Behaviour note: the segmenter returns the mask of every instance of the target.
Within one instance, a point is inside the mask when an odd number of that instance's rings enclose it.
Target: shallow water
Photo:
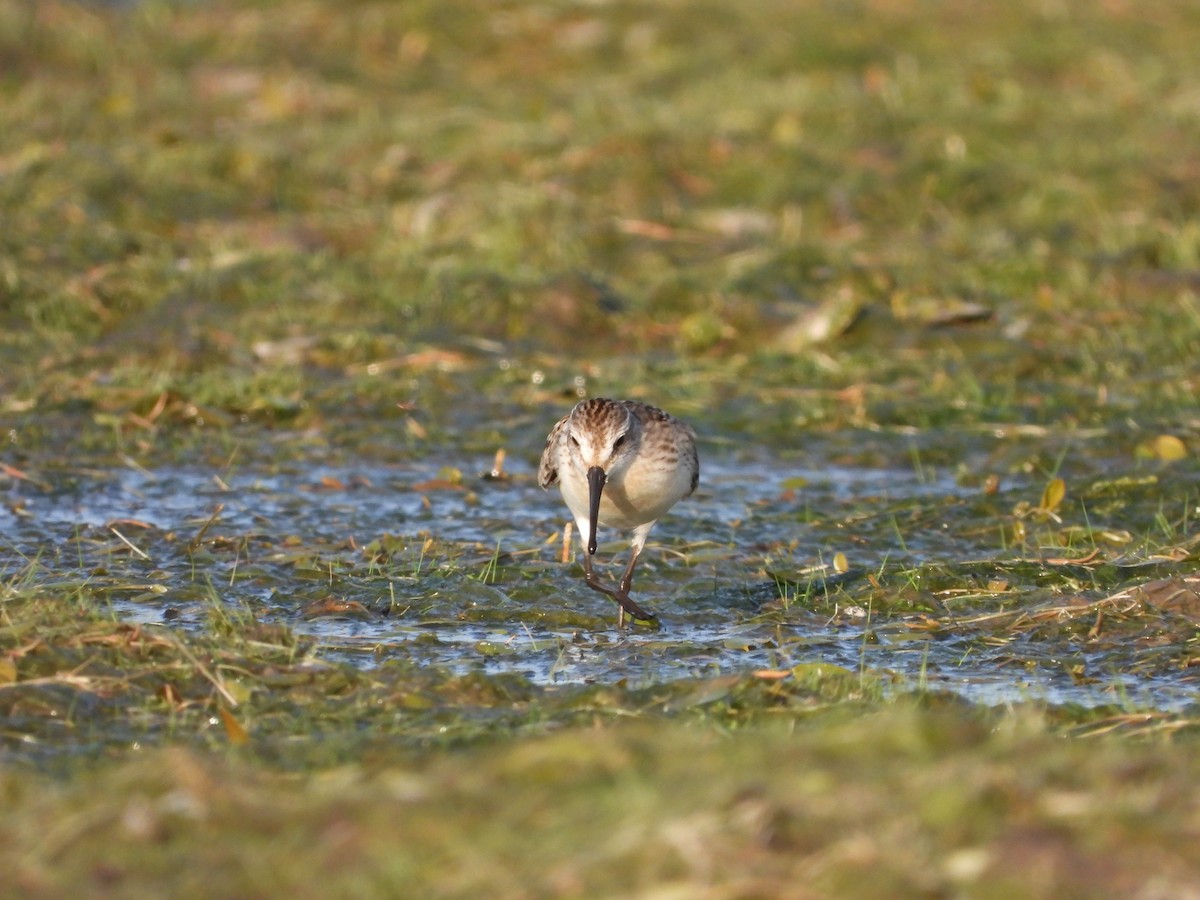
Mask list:
[[[391,660],[488,673],[517,673],[539,683],[618,682],[640,687],[678,679],[825,663],[885,681],[900,691],[920,684],[991,705],[1030,700],[1087,705],[1125,704],[1169,710],[1196,701],[1196,687],[1173,667],[1132,675],[1119,651],[1090,650],[1068,635],[1056,639],[1012,637],[972,628],[913,629],[922,612],[872,611],[859,594],[839,596],[836,584],[858,583],[902,558],[906,566],[1004,555],[987,528],[968,538],[946,524],[975,493],[942,473],[898,468],[818,467],[784,457],[707,453],[701,489],[657,525],[634,587],[638,599],[661,615],[663,628],[617,630],[613,603],[583,586],[577,565],[558,563],[565,511],[557,494],[536,488],[531,466],[518,460],[501,481],[476,475],[488,464],[471,459],[217,472],[196,468],[91,470],[66,473],[46,490],[19,484],[0,511],[0,542],[7,576],[31,566],[36,580],[105,597],[118,616],[132,622],[195,629],[209,628],[214,616],[249,612],[262,621],[280,621],[313,641],[311,655],[369,668]],[[620,535],[603,535],[600,556],[615,575],[627,548]],[[848,556],[851,572],[803,572],[840,552]],[[363,550],[382,538],[387,552],[375,556]]]

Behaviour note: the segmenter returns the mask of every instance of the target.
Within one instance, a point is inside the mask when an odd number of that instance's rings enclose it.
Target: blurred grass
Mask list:
[[[1197,392],[1194,360],[1200,344],[1198,191],[1195,35],[1200,15],[1185,4],[1055,4],[761,3],[746,11],[704,2],[657,5],[495,4],[480,12],[446,4],[135,4],[115,10],[66,4],[0,3],[5,71],[0,129],[0,266],[6,391],[27,404],[105,395],[116,384],[144,384],[148,368],[183,394],[244,411],[244,398],[203,390],[209,381],[286,378],[295,394],[335,407],[378,381],[351,367],[399,359],[426,343],[468,350],[468,364],[491,372],[498,352],[525,374],[546,367],[564,389],[594,361],[667,351],[691,362],[652,375],[699,409],[778,384],[866,389],[866,419],[878,422],[1001,419],[1109,421],[1126,413],[1169,418]],[[857,325],[809,345],[805,317],[840,307]],[[838,399],[793,403],[836,426],[849,418]],[[965,301],[995,313],[989,321],[945,329]],[[614,391],[643,386],[609,366],[599,380]]]
[[[1149,892],[1186,897],[1198,863],[1193,831],[1197,772],[1195,755],[1170,746],[1147,746],[1134,763],[1120,743],[1090,742],[1084,755],[1022,718],[998,732],[956,715],[893,709],[883,716],[788,734],[777,728],[726,736],[671,725],[596,731],[573,729],[536,739],[422,759],[390,758],[303,775],[273,774],[235,759],[225,763],[178,748],[109,768],[85,787],[0,776],[0,789],[20,810],[0,824],[8,885],[29,896],[52,896],[64,889],[86,889],[120,896],[279,893],[301,896],[601,896],[652,893],[697,897],[850,896],[1120,897]]]
[[[295,440],[248,442],[269,457],[342,441],[364,454],[380,443],[422,455],[448,447],[537,453],[547,412],[581,389],[662,401],[712,434],[794,448],[809,429],[848,434],[853,460],[870,459],[872,432],[914,428],[913,451],[935,465],[959,464],[982,433],[1003,435],[987,467],[1043,474],[1116,458],[1117,475],[1162,461],[1157,436],[1179,436],[1184,455],[1160,481],[1088,497],[1149,547],[1195,554],[1188,474],[1195,469],[1200,342],[1200,8],[1180,2],[721,3],[144,3],[105,5],[0,0],[0,424],[21,477],[102,461],[229,460],[246,449],[239,428],[283,425]],[[675,891],[683,896],[824,895],[1116,896],[1185,894],[1197,881],[1193,718],[1130,710],[1079,715],[1091,730],[1141,731],[1141,738],[1070,738],[1074,710],[996,712],[864,695],[841,677],[566,691],[399,667],[371,675],[315,664],[288,630],[220,616],[207,636],[114,624],[88,584],[40,584],[35,560],[6,560],[0,608],[0,702],[5,706],[0,855],[6,888],[34,896],[109,893],[556,895]],[[929,570],[893,590],[896,604],[926,602]],[[1181,661],[1195,626],[1172,620]],[[1065,463],[1064,441],[1088,433]]]

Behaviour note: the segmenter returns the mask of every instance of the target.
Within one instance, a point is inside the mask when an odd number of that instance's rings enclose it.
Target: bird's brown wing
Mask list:
[[[564,430],[569,417],[564,417],[557,422],[548,436],[539,466],[538,477],[538,483],[544,490],[558,482],[557,458],[557,448],[562,439]]]
[[[700,471],[698,453],[695,442],[695,437],[693,432],[693,439],[691,443],[692,476],[689,496],[694,493],[698,485]]]
[[[659,408],[636,401],[622,401],[622,405],[635,414],[643,423],[654,420],[683,426],[689,436],[690,440],[686,442],[684,453],[690,453],[692,467],[692,477],[689,495],[695,491],[698,485],[699,477],[699,463],[695,432],[692,427]]]

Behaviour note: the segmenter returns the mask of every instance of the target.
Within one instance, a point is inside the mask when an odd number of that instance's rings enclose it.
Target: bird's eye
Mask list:
[[[626,441],[626,435],[622,434],[614,441],[613,448],[614,451],[618,450]]]

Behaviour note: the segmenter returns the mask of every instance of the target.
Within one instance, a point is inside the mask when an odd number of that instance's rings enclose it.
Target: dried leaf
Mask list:
[[[1105,561],[1098,547],[1082,557],[1069,558],[1063,557],[1045,558],[1044,563],[1048,565],[1061,566],[1079,566],[1098,565]]]
[[[788,669],[762,669],[756,670],[752,673],[754,678],[770,681],[782,680],[791,677],[793,673]]]
[[[1152,581],[1139,586],[1133,589],[1132,595],[1148,606],[1188,618],[1194,621],[1200,621],[1200,576],[1186,576],[1181,578],[1171,578]]]
[[[723,641],[723,646],[727,649],[735,651],[748,652],[758,649],[759,643],[754,641],[740,638],[728,638]]]
[[[255,342],[251,345],[251,351],[259,361],[284,365],[299,365],[304,361],[309,351],[317,345],[319,339],[314,336],[293,336],[277,340],[262,340]]]
[[[891,296],[891,310],[897,320],[917,322],[928,327],[937,328],[986,321],[994,315],[992,309],[979,303],[955,297],[919,296],[915,297],[903,292],[897,292]]]
[[[1040,508],[1045,511],[1052,512],[1058,509],[1064,499],[1066,490],[1064,481],[1060,478],[1054,478],[1049,482],[1044,490],[1041,500]]]
[[[51,485],[34,477],[23,471],[4,463],[0,463],[0,473],[16,479],[24,480],[45,490],[49,490]]]
[[[1162,461],[1171,462],[1187,458],[1187,449],[1182,440],[1174,435],[1164,434],[1155,438],[1151,443],[1155,456]]]
[[[813,345],[829,341],[839,337],[851,330],[861,320],[866,308],[865,300],[850,285],[844,285],[816,304],[805,308],[780,334],[776,340],[778,347],[785,352],[800,353]]]
[[[364,619],[372,617],[370,611],[361,603],[340,598],[330,596],[312,602],[305,606],[302,612],[302,616],[307,619],[326,617],[346,617]]]
[[[634,219],[620,219],[617,224],[621,233],[658,240],[670,240],[676,237],[677,233],[675,229],[667,225],[657,222]]]
[[[233,714],[223,707],[220,707],[219,712],[227,737],[232,745],[238,746],[243,745],[248,742],[249,738],[246,730]]]

